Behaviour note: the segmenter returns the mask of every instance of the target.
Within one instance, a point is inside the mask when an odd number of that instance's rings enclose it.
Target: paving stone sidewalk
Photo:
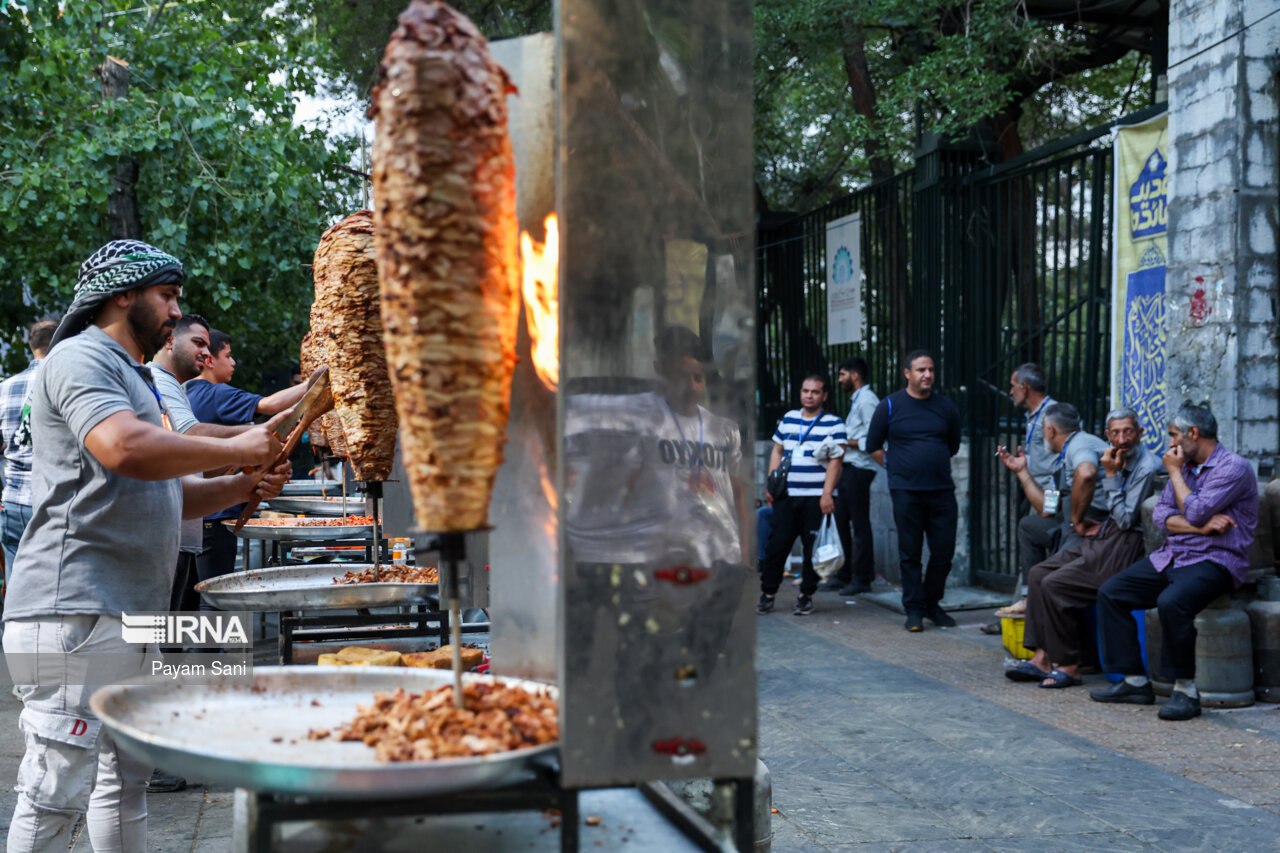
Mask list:
[[[1159,721],[1152,707],[1117,707],[1090,702],[1086,690],[1105,683],[1099,675],[1088,679],[1085,688],[1046,690],[1005,680],[999,640],[977,631],[990,612],[956,613],[961,627],[908,635],[897,613],[823,594],[813,617],[793,617],[784,593],[775,614],[759,619],[761,754],[774,776],[774,850],[1015,851],[1280,851],[1280,713],[1274,705],[1232,712],[1207,711],[1201,719],[1181,724]]]
[[[789,587],[774,614],[759,619],[760,750],[773,775],[775,851],[794,851],[1280,851],[1280,713],[1274,705],[1230,712],[1209,711],[1200,719],[1179,725],[1156,720],[1155,709],[1105,706],[1088,701],[1086,688],[1051,691],[1004,680],[999,640],[977,632],[990,611],[959,613],[960,627],[911,635],[902,630],[900,614],[822,593],[813,617],[793,617]],[[232,800],[231,792],[197,786],[181,793],[151,796],[150,850],[217,853],[231,850]],[[0,839],[15,803],[10,781],[21,755],[17,700],[5,693],[0,702]],[[502,849],[557,850],[555,832],[511,825]],[[621,850],[672,851],[672,839],[631,837]],[[584,831],[584,850],[614,840]],[[474,833],[465,850],[497,849]],[[353,838],[334,849],[372,850]],[[510,844],[517,831],[529,836],[520,845]],[[83,837],[74,850],[90,850]]]

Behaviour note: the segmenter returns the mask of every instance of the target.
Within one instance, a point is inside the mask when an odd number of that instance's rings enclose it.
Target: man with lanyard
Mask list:
[[[1028,472],[1042,490],[1053,488],[1054,455],[1045,447],[1043,431],[1043,415],[1046,409],[1056,401],[1048,394],[1044,370],[1036,363],[1024,363],[1015,369],[1010,378],[1010,397],[1015,406],[1025,410],[1024,441],[1017,450],[1018,455],[1026,454]],[[996,611],[996,616],[1023,616],[1027,608],[1026,595],[1028,575],[1031,568],[1057,551],[1061,544],[1059,540],[1060,524],[1056,518],[1045,518],[1032,508],[1018,522],[1017,535],[1019,559],[1019,576],[1015,586],[1016,602]],[[982,628],[984,633],[1000,635],[1000,623],[996,621]]]
[[[146,782],[153,768],[117,749],[87,706],[90,695],[111,676],[83,662],[108,660],[132,667],[158,652],[155,647],[125,643],[121,613],[166,610],[169,599],[183,515],[197,517],[254,495],[278,495],[288,470],[276,467],[256,489],[250,474],[207,479],[191,475],[212,468],[266,466],[278,455],[279,442],[264,428],[227,440],[188,437],[173,432],[145,361],[161,348],[179,314],[182,266],[175,258],[137,240],[109,242],[81,265],[73,304],[60,324],[31,390],[31,428],[33,439],[33,517],[21,544],[5,614],[4,651],[11,665],[36,658],[66,660],[70,672],[84,672],[82,679],[35,677],[18,685],[25,705],[19,719],[27,749],[18,771],[18,798],[6,841],[9,852],[67,850],[77,821],[86,813],[90,841],[96,853],[132,853],[146,849]]]
[[[834,590],[845,597],[870,592],[874,578],[874,536],[870,518],[872,484],[880,465],[863,449],[871,419],[880,400],[869,385],[869,367],[864,359],[855,357],[846,360],[839,366],[838,385],[852,394],[846,423],[847,443],[838,490],[837,521],[846,558],[836,577],[820,585],[819,589]],[[850,522],[853,529],[853,542],[849,537]]]
[[[1127,567],[1104,584],[1098,597],[1102,657],[1110,670],[1126,675],[1123,681],[1089,694],[1095,702],[1154,704],[1154,693],[1144,666],[1132,611],[1158,608],[1165,651],[1160,661],[1175,683],[1169,699],[1158,712],[1159,719],[1181,721],[1201,715],[1201,703],[1195,683],[1196,657],[1196,616],[1215,599],[1240,587],[1246,579],[1259,506],[1256,476],[1248,462],[1219,444],[1217,420],[1207,406],[1184,404],[1168,427],[1169,447],[1162,460],[1170,478],[1153,512],[1153,524],[1168,531],[1166,540],[1155,552]]]
[[[230,385],[237,361],[232,357],[230,337],[220,330],[208,329],[208,351],[211,356],[200,365],[200,375],[183,383],[183,388],[189,400],[192,413],[203,429],[209,427],[231,433],[252,426],[257,415],[277,416],[293,407],[302,397],[310,384],[304,381],[265,397]],[[203,581],[231,573],[235,568],[238,540],[222,523],[226,519],[238,517],[241,507],[233,506],[211,515],[203,520],[201,553],[197,560],[197,580]],[[201,610],[214,610],[202,600],[199,605]]]
[[[1107,434],[1111,444],[1100,458],[1105,475],[1099,491],[1108,508],[1106,517],[1097,523],[1086,517],[1064,548],[1032,568],[1029,579],[1028,610],[1024,633],[1024,646],[1036,650],[1033,658],[1005,671],[1007,678],[1016,681],[1034,681],[1049,689],[1080,685],[1080,639],[1084,628],[1083,611],[1095,604],[1101,584],[1143,555],[1140,508],[1151,490],[1160,463],[1141,443],[1142,432],[1136,412],[1129,408],[1117,408],[1107,415]],[[1077,482],[1087,470],[1087,464],[1075,470]]]
[[[819,579],[811,564],[813,546],[823,516],[835,513],[835,495],[842,467],[842,454],[836,454],[824,462],[815,458],[814,452],[828,439],[838,446],[846,443],[845,422],[823,410],[828,397],[826,377],[812,373],[803,380],[800,393],[801,409],[788,411],[773,434],[774,443],[768,470],[770,474],[781,465],[785,453],[790,459],[786,497],[773,503],[773,522],[765,559],[761,567],[761,594],[757,607],[757,613],[768,614],[774,609],[776,593],[781,584],[784,566],[797,537],[801,537],[804,557],[800,594],[793,612],[800,616],[812,614],[814,607],[812,598],[818,587]]]
[[[1081,430],[1080,415],[1073,405],[1055,402],[1045,410],[1043,417],[1044,444],[1053,456],[1053,487],[1045,490],[1030,474],[1026,455],[1010,453],[1003,445],[996,450],[999,460],[1015,475],[1033,509],[1043,518],[1052,520],[1060,527],[1057,536],[1063,548],[1075,544],[1081,537],[1095,533],[1098,524],[1108,517],[1110,507],[1106,492],[1098,489],[1098,468],[1103,454],[1108,448],[1107,442]]]
[[[33,360],[23,371],[0,383],[0,454],[3,458],[3,494],[0,500],[0,515],[3,524],[0,534],[4,555],[5,567],[4,582],[7,589],[10,580],[19,542],[32,515],[31,474],[31,447],[29,431],[29,414],[24,418],[24,410],[28,410],[29,389],[31,381],[48,350],[57,322],[51,319],[42,319],[33,324],[28,333],[28,344]]]
[[[746,505],[736,474],[742,458],[740,430],[733,421],[714,414],[700,404],[707,390],[701,338],[687,327],[675,325],[665,328],[655,339],[656,352],[655,369],[661,380],[660,394],[653,396],[653,407],[662,421],[652,432],[657,438],[657,468],[671,474],[663,491],[671,502],[668,512],[669,529],[662,535],[686,550],[695,565],[708,567],[716,562],[749,565],[749,550],[740,532],[746,528]]]
[[[932,390],[936,377],[934,360],[928,352],[916,349],[902,361],[906,388],[889,395],[878,404],[867,433],[866,450],[871,453],[884,449],[899,544],[903,607],[906,613],[905,629],[914,633],[924,631],[923,621],[926,617],[938,627],[955,627],[956,621],[940,607],[955,550],[958,511],[950,460],[959,450],[961,438],[960,414],[953,401]],[[926,538],[931,552],[927,568],[922,570],[921,557]]]

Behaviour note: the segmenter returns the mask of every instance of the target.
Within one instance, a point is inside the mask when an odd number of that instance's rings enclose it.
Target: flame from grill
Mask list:
[[[558,225],[556,214],[552,213],[544,221],[546,236],[545,243],[536,243],[527,232],[521,232],[522,291],[531,343],[533,365],[540,380],[551,391],[557,390],[559,369],[558,356]]]

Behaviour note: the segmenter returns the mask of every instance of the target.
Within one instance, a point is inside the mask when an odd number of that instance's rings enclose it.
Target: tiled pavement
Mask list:
[[[1104,706],[1088,701],[1086,688],[1051,691],[1004,680],[998,639],[977,632],[990,612],[959,613],[960,628],[907,635],[897,613],[823,594],[813,617],[793,617],[784,592],[777,613],[759,619],[761,754],[773,773],[775,851],[1249,851],[1280,851],[1280,710],[1270,705],[1235,711],[1209,711],[1199,720],[1178,724],[1157,721],[1154,708]],[[230,851],[231,793],[195,787],[183,793],[151,797],[151,851]],[[16,699],[0,694],[0,774],[10,778],[20,756]],[[502,849],[557,850],[553,830],[510,824]],[[673,841],[632,837],[617,849],[671,851]],[[0,838],[5,830],[15,797],[8,785],[0,785]],[[584,828],[584,850],[612,843]],[[464,845],[467,850],[497,849],[489,845],[477,833]],[[341,849],[370,850],[367,837]],[[447,849],[434,844],[407,849]],[[527,832],[517,846],[510,836]],[[75,850],[89,850],[83,838]]]
[[[760,619],[761,754],[774,776],[774,850],[1280,851],[1280,710],[1275,706],[1208,712],[1201,719],[1181,724],[1159,721],[1152,707],[1116,707],[1090,702],[1086,689],[1104,681],[1091,676],[1085,688],[1049,691],[1003,679],[1000,642],[977,631],[990,612],[956,613],[961,627],[913,635],[903,631],[901,614],[821,595],[815,615],[797,619],[781,597],[777,613]]]

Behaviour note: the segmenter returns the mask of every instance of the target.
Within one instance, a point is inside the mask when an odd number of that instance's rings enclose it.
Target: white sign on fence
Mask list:
[[[826,290],[828,325],[827,344],[858,343],[861,339],[862,324],[860,234],[861,214],[853,214],[826,223]]]

